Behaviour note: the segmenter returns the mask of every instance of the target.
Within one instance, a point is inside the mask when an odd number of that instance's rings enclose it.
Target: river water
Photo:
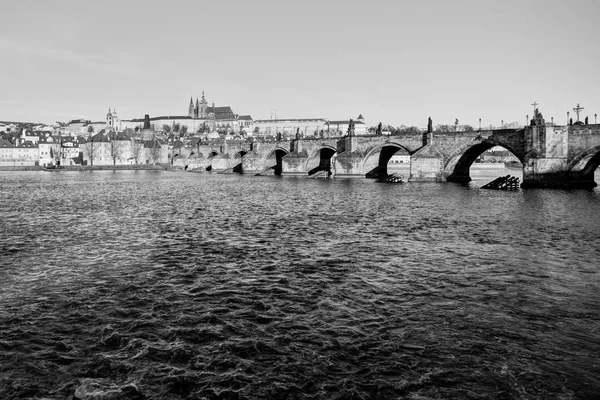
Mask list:
[[[323,180],[159,171],[0,172],[0,399],[441,399],[596,399],[600,390],[600,189],[571,191],[549,190],[488,191],[479,189],[479,180],[466,185],[447,183],[382,184],[367,180]]]

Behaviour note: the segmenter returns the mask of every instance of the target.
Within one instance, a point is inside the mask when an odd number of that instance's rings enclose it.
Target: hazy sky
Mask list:
[[[535,100],[546,119],[565,124],[567,112],[580,102],[593,123],[593,113],[600,114],[600,0],[559,1],[413,0],[330,1],[326,0],[280,1],[156,1],[0,0],[0,120],[53,122],[81,118],[104,121],[108,106],[115,107],[121,119],[166,115],[186,115],[190,96],[200,96],[203,89],[210,104],[230,106],[237,114],[249,114],[255,119],[269,119],[273,109],[278,118],[354,118],[361,112],[370,126],[377,123],[425,126],[429,115],[435,124],[458,122],[477,126],[480,117],[484,126],[515,121],[525,122],[526,114],[532,115]]]

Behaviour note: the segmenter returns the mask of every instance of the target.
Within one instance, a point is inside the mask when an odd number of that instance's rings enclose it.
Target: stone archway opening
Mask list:
[[[386,174],[389,175],[396,174],[401,175],[407,177],[410,175],[410,165],[411,157],[409,152],[402,148],[397,148],[395,153],[393,153],[387,162],[387,169]],[[384,160],[380,160],[383,162]]]
[[[386,145],[366,158],[364,168],[366,171],[365,178],[380,179],[385,178],[394,173],[406,175],[410,173],[410,155],[408,151],[402,147],[395,145]]]
[[[600,152],[597,152],[590,160],[588,164],[587,169],[588,170],[590,175],[594,180],[595,183],[597,184],[600,179]]]
[[[247,154],[247,151],[243,150],[235,154],[234,159],[235,160],[240,162],[235,164],[232,170],[233,173],[243,173],[243,166],[242,157]]]
[[[263,167],[261,171],[256,174],[261,176],[274,175],[278,176],[282,175],[283,167],[283,157],[289,154],[286,150],[280,148],[276,148],[268,154],[264,161]]]
[[[284,156],[288,154],[285,150],[279,149],[274,150],[275,158],[276,163],[274,167],[272,167],[274,171],[274,174],[278,176],[282,174],[282,160]]]
[[[596,187],[600,178],[600,150],[595,153],[589,155],[583,160],[585,165],[579,170],[570,169],[569,173],[569,185],[573,187],[584,188],[589,188]]]
[[[211,159],[218,154],[216,151],[213,150],[209,152],[207,156],[207,161],[209,160],[213,160]],[[212,171],[212,161],[210,164],[205,167],[206,171]]]
[[[454,160],[451,160],[445,170],[448,172],[447,181],[464,183],[474,181],[478,181],[484,184],[499,177],[509,175],[517,177],[522,181],[523,177],[523,165],[520,159],[509,150],[503,146],[488,142],[481,142],[469,148]]]
[[[331,158],[336,152],[336,150],[329,148],[321,148],[319,151],[319,165],[313,168],[308,171],[308,175],[311,176],[321,171],[326,171],[329,175],[331,172]]]

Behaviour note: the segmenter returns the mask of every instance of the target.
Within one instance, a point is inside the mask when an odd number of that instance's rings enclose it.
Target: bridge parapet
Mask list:
[[[574,158],[590,149],[600,146],[600,124],[595,124],[591,125],[573,125],[568,127],[569,131],[568,138],[569,136],[568,145],[568,156],[570,161],[574,159]]]

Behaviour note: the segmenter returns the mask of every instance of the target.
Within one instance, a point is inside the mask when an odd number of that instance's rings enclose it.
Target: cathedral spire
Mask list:
[[[190,103],[188,109],[188,116],[193,118],[194,116],[194,111],[193,96],[191,96],[190,101]]]

